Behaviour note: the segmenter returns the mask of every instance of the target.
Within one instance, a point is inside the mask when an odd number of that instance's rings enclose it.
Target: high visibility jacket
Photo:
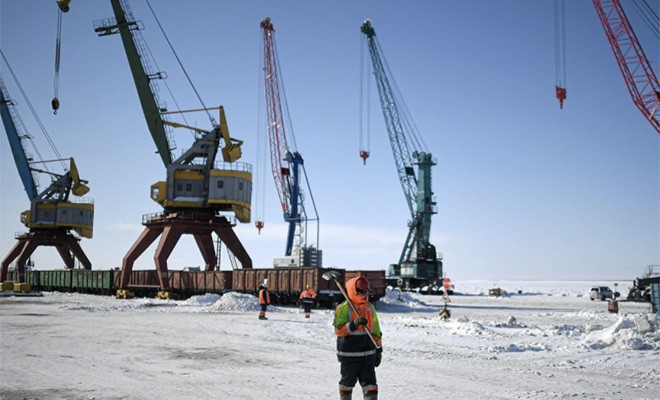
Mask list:
[[[303,302],[312,302],[314,298],[315,300],[316,294],[312,288],[308,288],[310,289],[307,289],[301,293],[300,298],[303,299]]]
[[[267,290],[268,289],[261,289],[259,293],[259,303],[262,304],[270,304],[269,294]]]
[[[376,348],[367,333],[365,329],[369,329],[377,344],[381,346],[382,342],[381,339],[382,335],[375,307],[368,300],[365,296],[359,296],[355,288],[356,277],[346,282],[346,288],[350,299],[357,310],[359,315],[355,315],[346,301],[337,306],[335,310],[335,317],[333,323],[337,337],[337,355],[340,362],[347,358],[373,356],[376,354]],[[367,321],[366,326],[360,326],[352,331],[350,323],[359,316],[366,317]]]

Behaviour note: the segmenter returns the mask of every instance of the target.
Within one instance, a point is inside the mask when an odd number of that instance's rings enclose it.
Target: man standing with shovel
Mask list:
[[[374,368],[380,365],[382,354],[381,339],[382,335],[376,311],[373,305],[368,301],[370,288],[369,282],[363,275],[347,281],[345,291],[339,281],[341,274],[336,271],[330,271],[323,275],[324,280],[334,279],[347,300],[336,307],[333,325],[337,336],[337,353],[338,359],[341,363],[341,379],[339,383],[340,400],[350,400],[352,396],[352,390],[359,379],[365,400],[378,400],[378,387]]]

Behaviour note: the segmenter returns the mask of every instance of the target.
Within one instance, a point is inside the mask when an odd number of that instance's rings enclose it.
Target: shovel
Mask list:
[[[359,315],[355,307],[350,300],[348,295],[339,280],[341,278],[341,274],[337,271],[332,270],[323,274],[322,278],[326,280],[334,280],[337,285],[344,296],[348,305],[352,310],[355,315]],[[365,327],[365,330],[376,348],[376,349],[380,348],[380,347],[375,340],[370,330]]]

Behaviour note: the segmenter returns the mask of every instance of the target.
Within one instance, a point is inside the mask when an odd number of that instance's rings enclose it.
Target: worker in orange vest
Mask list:
[[[262,320],[267,320],[266,315],[265,317],[267,307],[270,302],[269,293],[265,284],[261,284],[259,288],[260,289],[259,294],[259,301],[261,308],[261,310],[259,314],[259,319]]]
[[[306,289],[301,293],[300,298],[303,304],[305,312],[305,318],[310,318],[311,310],[312,305],[316,296],[316,294],[310,285],[306,285]]]
[[[333,323],[337,337],[337,356],[341,364],[341,378],[339,382],[339,392],[341,400],[351,400],[354,387],[359,380],[363,393],[363,400],[378,400],[378,387],[376,377],[375,368],[380,365],[382,357],[382,334],[377,314],[374,305],[369,301],[370,283],[363,275],[347,281],[345,286],[350,301],[356,309],[357,316],[346,301],[337,306]],[[365,330],[371,331],[374,340],[373,342]]]

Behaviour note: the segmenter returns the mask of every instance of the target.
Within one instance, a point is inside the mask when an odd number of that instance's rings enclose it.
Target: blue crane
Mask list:
[[[40,246],[51,246],[56,247],[67,268],[74,268],[76,257],[85,269],[91,269],[91,264],[79,244],[80,237],[74,236],[72,230],[82,237],[93,238],[93,227],[94,205],[88,198],[74,202],[70,200],[70,194],[83,197],[89,190],[86,180],[81,179],[73,158],[62,159],[39,120],[38,121],[59,159],[53,160],[35,160],[30,154],[26,145],[32,138],[24,126],[16,108],[16,103],[10,96],[4,81],[0,75],[0,114],[18,172],[31,205],[29,209],[21,213],[21,221],[30,231],[16,235],[17,242],[1,263],[0,280],[4,281],[10,278],[8,274],[9,266],[16,258],[16,279],[20,282],[24,282],[24,268],[33,252]],[[40,193],[33,173],[43,173],[52,176],[51,184]],[[54,173],[45,167],[39,168],[35,166],[52,162],[61,162],[65,170],[63,174]],[[2,56],[19,87],[18,80],[2,52]],[[68,169],[63,161],[69,161]]]
[[[411,216],[408,234],[397,264],[390,264],[387,279],[389,284],[407,289],[428,286],[433,290],[441,285],[443,274],[442,257],[437,254],[435,246],[430,243],[430,235],[432,215],[436,213],[436,204],[433,198],[431,172],[431,167],[437,164],[430,153],[422,151],[409,151],[412,146],[407,139],[406,132],[412,130],[411,125],[402,122],[402,113],[385,68],[380,54],[378,41],[370,20],[365,20],[361,26],[361,31],[365,36],[371,59],[379,97],[398,176]],[[366,161],[369,152],[361,151],[360,155]],[[417,176],[413,166],[417,165]]]

